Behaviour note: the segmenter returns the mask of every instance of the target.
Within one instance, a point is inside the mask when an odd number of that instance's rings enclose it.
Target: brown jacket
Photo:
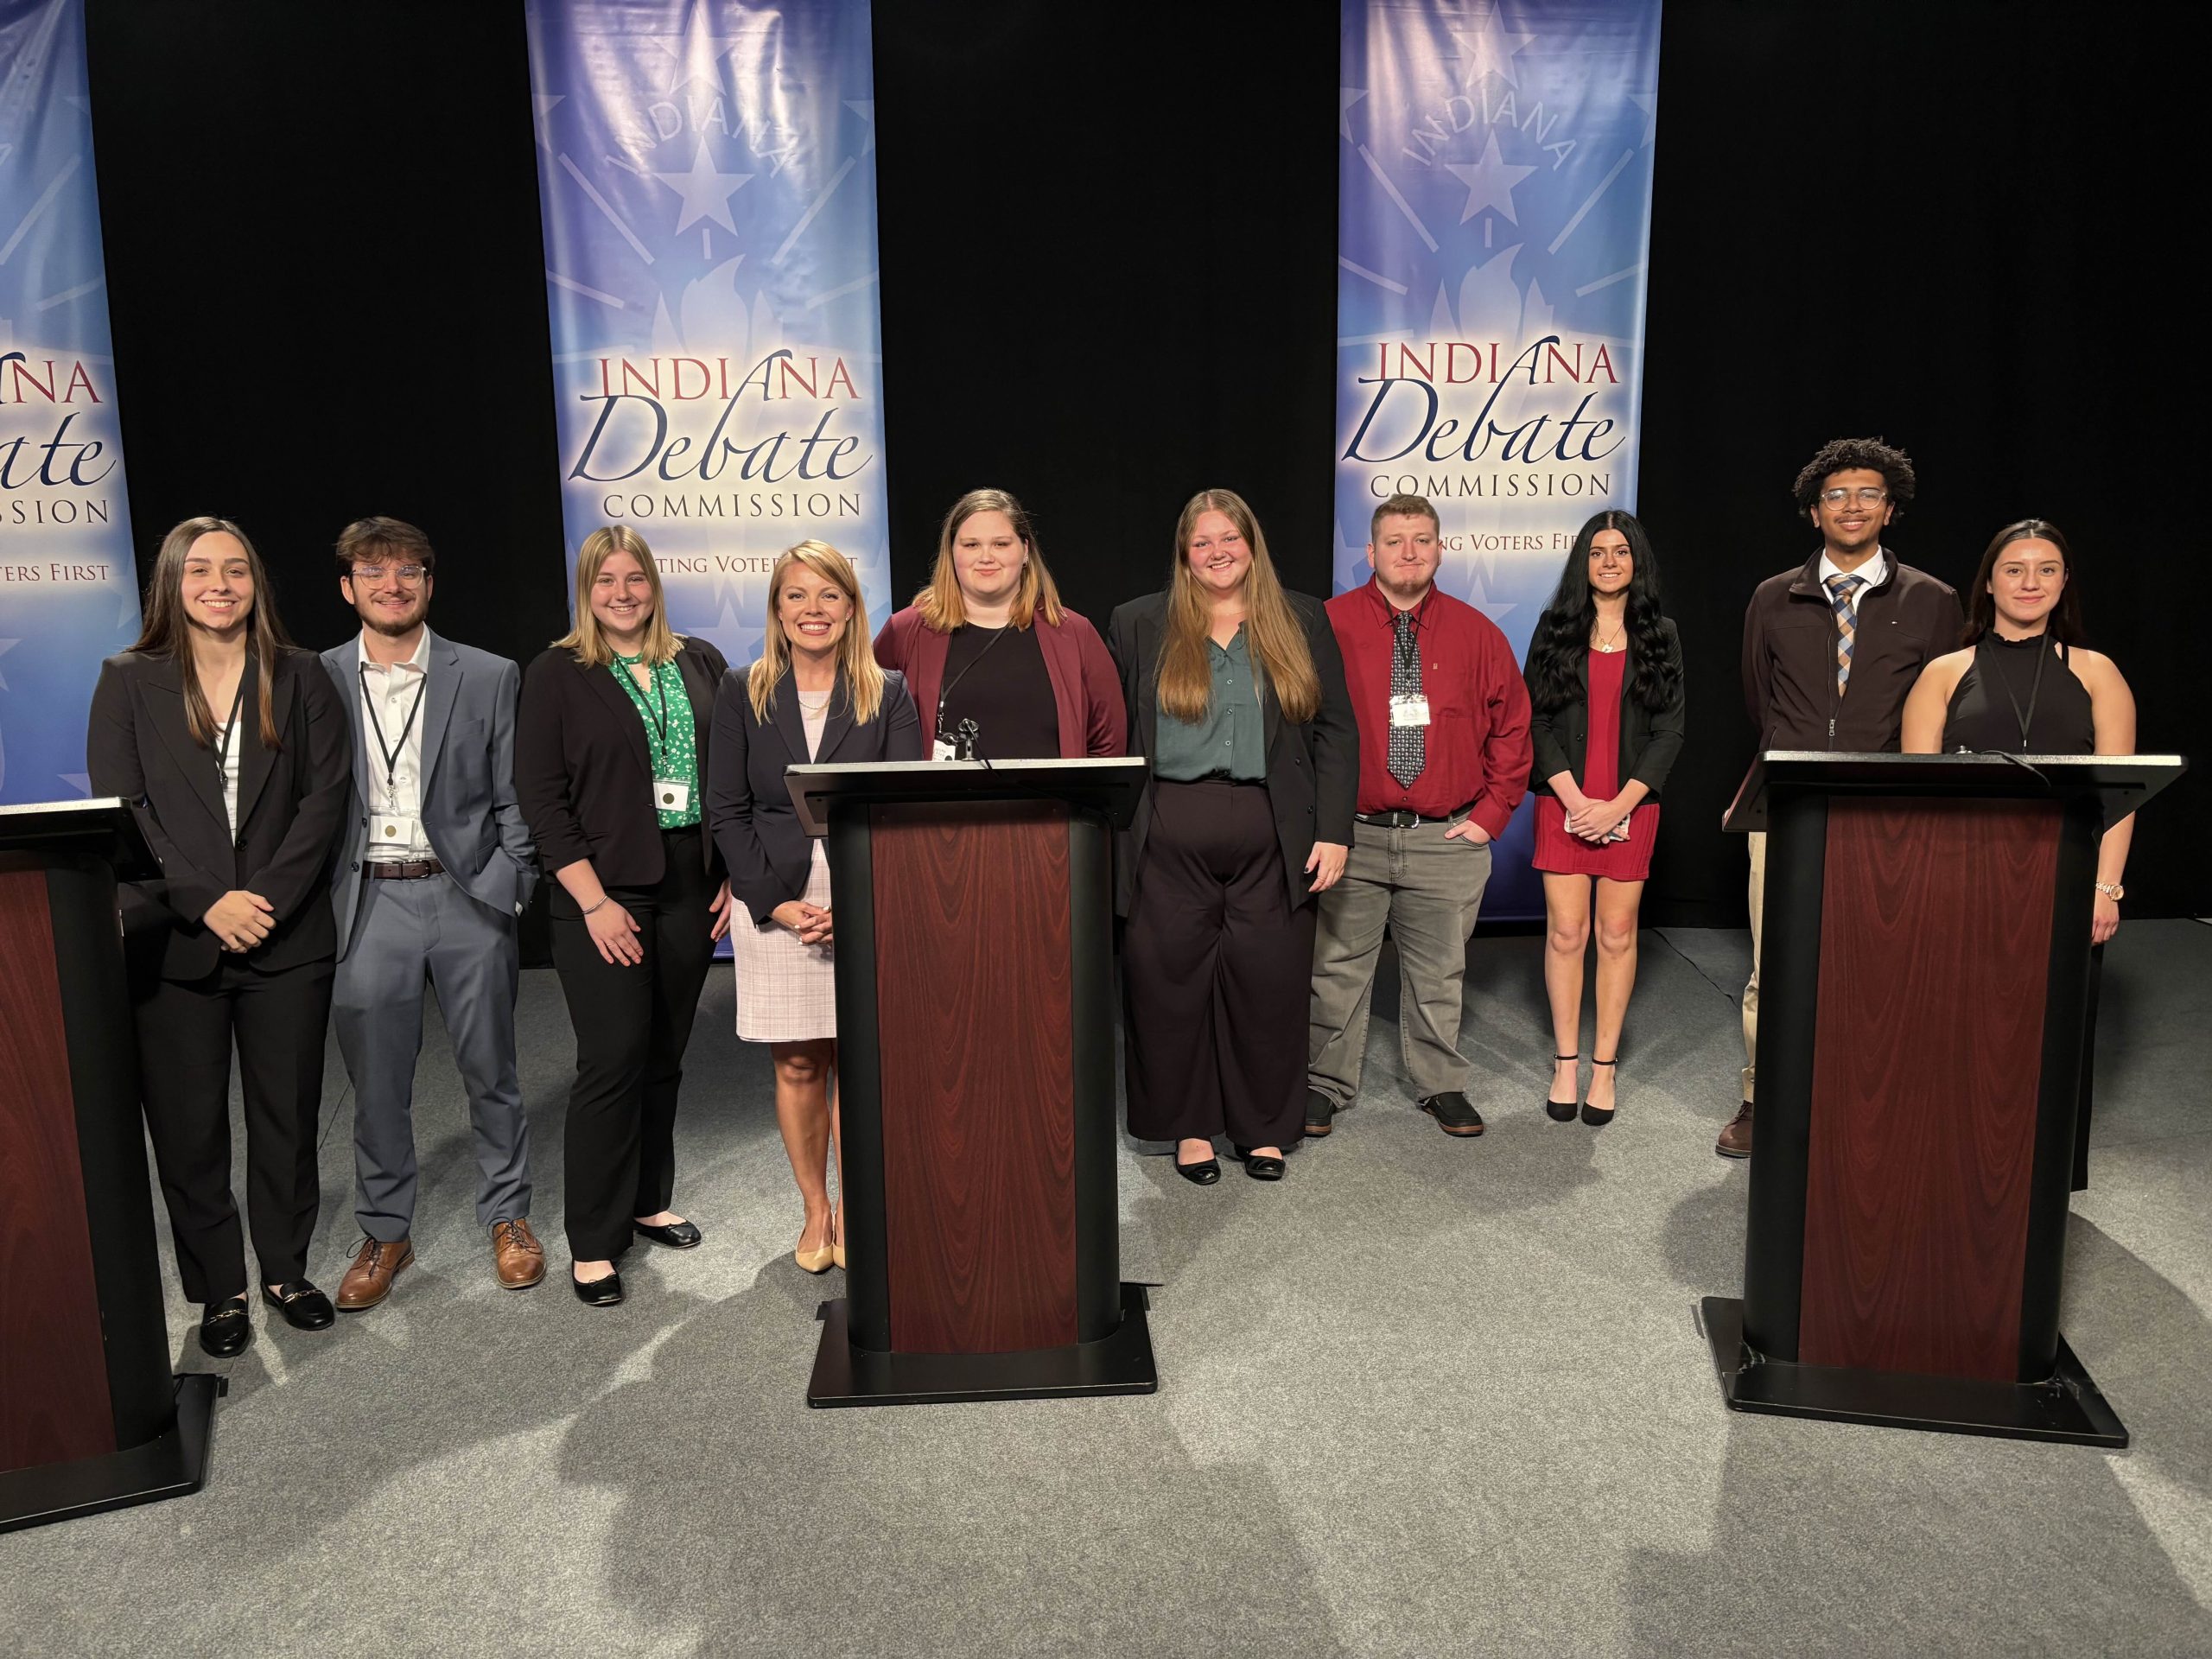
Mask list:
[[[1955,647],[1965,619],[1957,594],[1947,583],[1903,563],[1885,548],[1886,576],[1859,595],[1852,668],[1846,695],[1836,695],[1836,619],[1818,575],[1821,555],[1815,552],[1802,568],[1771,576],[1758,587],[1746,610],[1742,666],[1746,707],[1758,734],[1758,750],[1897,751],[1904,702],[1928,661]]]

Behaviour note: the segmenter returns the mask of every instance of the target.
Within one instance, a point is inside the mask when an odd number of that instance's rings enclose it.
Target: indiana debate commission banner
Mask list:
[[[527,0],[569,570],[583,537],[601,525],[625,522],[645,537],[662,573],[672,626],[711,640],[739,667],[758,656],[766,614],[768,573],[781,550],[810,536],[832,543],[855,563],[873,622],[887,614],[888,568],[880,371],[870,16],[867,0],[795,0],[783,6],[718,0]]]
[[[1487,613],[1522,657],[1580,526],[1595,511],[1635,505],[1660,22],[1659,0],[1345,0],[1342,10],[1336,589],[1344,591],[1369,579],[1364,551],[1372,511],[1393,493],[1426,494],[1439,510],[1445,550],[1439,585]],[[1529,813],[1524,805],[1502,846],[1484,909],[1487,917],[1524,919],[1543,914],[1540,880],[1529,868]]]
[[[87,710],[101,660],[136,639],[139,612],[119,438],[87,89],[82,0],[0,0],[0,804],[80,798],[88,792],[84,759]]]

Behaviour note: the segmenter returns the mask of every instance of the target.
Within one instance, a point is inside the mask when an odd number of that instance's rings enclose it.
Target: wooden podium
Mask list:
[[[2186,770],[2180,757],[1840,754],[1770,751],[1758,759],[1725,827],[1768,832],[1757,1058],[1758,1094],[1742,1299],[1704,1298],[1700,1313],[1728,1406],[1741,1410],[2118,1447],[2128,1435],[2057,1330],[2100,836]]]
[[[849,1296],[829,1303],[807,1398],[814,1408],[1154,1391],[1157,1386],[1142,1287],[1119,1281],[1111,921],[1112,829],[1128,823],[1148,771],[1143,760],[803,765],[787,773],[800,821],[810,835],[827,835],[835,898],[839,1101]]]
[[[213,1403],[226,1385],[213,1375],[171,1376],[141,1111],[137,1052],[118,916],[117,880],[159,874],[129,807],[112,799],[0,808],[0,1532],[192,1492],[204,1482]]]

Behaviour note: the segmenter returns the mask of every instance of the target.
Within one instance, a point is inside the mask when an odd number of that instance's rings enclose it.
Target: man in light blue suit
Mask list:
[[[412,1262],[411,1230],[418,1179],[410,1110],[426,977],[435,992],[469,1100],[479,1173],[477,1223],[489,1230],[496,1278],[506,1288],[526,1288],[543,1277],[543,1253],[529,1224],[528,1129],[517,1074],[515,1014],[518,980],[518,919],[536,880],[535,853],[514,792],[513,744],[520,673],[513,662],[440,638],[427,626],[435,553],[422,531],[396,519],[372,517],[348,526],[335,544],[340,592],[363,620],[360,635],[321,657],[351,715],[355,803],[333,873],[339,950],[333,1014],[355,1097],[354,1134],[362,1243],[335,1300],[340,1310],[359,1311],[385,1300],[397,1274]]]

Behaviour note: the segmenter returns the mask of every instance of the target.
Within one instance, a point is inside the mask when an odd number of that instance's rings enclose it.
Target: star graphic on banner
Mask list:
[[[534,94],[532,98],[533,108],[532,120],[537,144],[550,154],[553,153],[552,143],[549,133],[547,118],[554,108],[565,100],[565,95]]]
[[[1342,137],[1348,143],[1353,142],[1349,125],[1349,111],[1353,105],[1367,97],[1369,89],[1339,86],[1340,113],[1339,131]]]
[[[679,234],[703,219],[711,219],[734,234],[737,229],[728,207],[729,199],[755,175],[748,174],[722,174],[716,169],[709,153],[705,137],[700,137],[691,168],[686,173],[657,171],[652,175],[680,194],[683,199],[676,232]]]
[[[3,655],[21,642],[18,639],[0,639],[0,655]],[[0,673],[0,692],[10,690],[4,675]]]
[[[721,598],[718,620],[709,626],[694,626],[685,630],[713,643],[733,667],[743,670],[759,656],[765,632],[765,626],[739,619],[728,596]]]
[[[1466,597],[1468,602],[1495,623],[1502,625],[1504,618],[1519,607],[1514,602],[1493,602],[1489,597],[1489,584],[1496,576],[1494,564],[1487,570],[1479,563],[1471,563],[1469,569],[1469,583]]]
[[[1633,93],[1629,95],[1628,101],[1644,111],[1649,118],[1644,137],[1639,144],[1639,148],[1649,145],[1654,141],[1656,135],[1658,94],[1655,91],[1648,93]]]
[[[696,0],[680,46],[660,45],[659,48],[675,58],[664,93],[670,95],[696,81],[709,81],[717,93],[723,89],[721,65],[739,37],[716,35],[710,27],[709,0]]]
[[[868,134],[860,154],[866,155],[874,150],[876,140],[874,100],[844,100],[845,106],[861,118],[868,126]]]
[[[1535,41],[1536,35],[1508,31],[1497,12],[1485,16],[1479,29],[1472,31],[1452,30],[1452,37],[1463,48],[1465,68],[1462,77],[1462,86],[1471,86],[1481,74],[1495,74],[1517,88],[1517,73],[1512,60],[1518,52]]]
[[[85,773],[66,773],[58,775],[60,780],[77,791],[79,794],[89,798],[91,791],[89,775]]]
[[[1532,166],[1510,166],[1502,161],[1494,129],[1487,136],[1483,157],[1475,164],[1447,164],[1447,169],[1469,187],[1469,197],[1459,222],[1465,225],[1484,208],[1494,208],[1510,221],[1518,225],[1511,195],[1515,187],[1537,170]]]

